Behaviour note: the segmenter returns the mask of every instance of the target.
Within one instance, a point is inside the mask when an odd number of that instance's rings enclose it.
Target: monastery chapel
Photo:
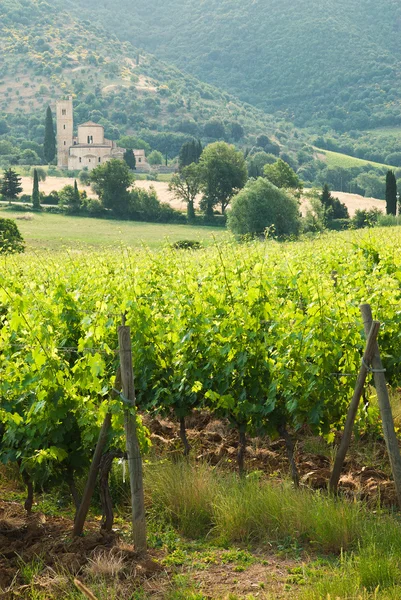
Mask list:
[[[118,147],[114,141],[109,140],[104,137],[104,128],[102,125],[89,121],[78,126],[78,135],[74,138],[73,131],[74,126],[73,119],[73,101],[71,96],[68,100],[57,101],[57,160],[58,168],[72,170],[80,170],[86,167],[90,171],[99,165],[113,158],[119,159],[123,159],[124,153],[124,149]],[[145,155],[145,150],[133,150],[135,156],[137,168],[144,168],[148,167]]]

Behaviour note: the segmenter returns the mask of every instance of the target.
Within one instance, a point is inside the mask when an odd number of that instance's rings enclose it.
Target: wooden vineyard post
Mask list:
[[[126,445],[131,492],[133,537],[135,549],[139,552],[146,552],[147,548],[143,480],[142,459],[137,435],[136,418],[130,409],[135,409],[136,404],[132,358],[132,351],[130,331],[129,326],[121,325],[118,330],[120,361],[123,395],[124,400],[128,405],[124,412],[124,418],[126,438]]]
[[[375,350],[375,346],[380,326],[379,321],[374,321],[371,328],[367,339],[365,351],[363,357],[361,366],[348,412],[340,445],[338,449],[329,484],[329,491],[334,494],[337,493],[338,485],[346,454],[348,450],[350,443],[354,424],[360,400],[373,356]]]
[[[78,536],[82,534],[87,514],[89,510],[90,504],[96,484],[98,472],[104,448],[106,446],[108,430],[109,430],[111,423],[111,414],[107,413],[102,426],[90,468],[88,477],[83,496],[78,510],[77,511],[74,523],[73,534],[74,536]]]
[[[374,380],[383,427],[383,432],[390,461],[394,481],[399,505],[401,508],[401,457],[398,442],[395,431],[393,417],[383,367],[377,342],[375,342],[374,353],[372,360],[372,371],[374,376]],[[360,306],[363,318],[365,331],[366,335],[370,331],[372,324],[372,313],[370,305],[366,304]]]
[[[76,513],[74,522],[73,535],[78,536],[82,534],[85,522],[95,488],[100,465],[104,449],[106,447],[108,432],[111,425],[111,414],[107,412],[100,432],[90,468],[87,481],[79,508]],[[116,389],[120,389],[121,385],[121,379],[120,370],[118,368],[115,385]]]

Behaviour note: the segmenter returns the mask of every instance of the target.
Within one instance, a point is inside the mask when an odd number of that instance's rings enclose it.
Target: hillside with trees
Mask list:
[[[236,94],[243,100],[270,112],[283,115],[300,126],[328,125],[340,131],[401,124],[400,104],[401,84],[398,75],[401,64],[401,5],[395,0],[337,0],[298,0],[295,4],[290,0],[205,0],[200,3],[193,0],[150,0],[145,3],[133,3],[128,0],[104,0],[100,6],[93,0],[71,0],[72,4],[84,11],[92,11],[93,18],[106,26],[121,39],[132,41],[203,80]]]
[[[42,145],[45,135],[45,115],[48,104],[54,108],[56,99],[72,94],[74,98],[75,123],[91,120],[104,125],[106,137],[113,140],[125,140],[125,147],[144,147],[161,152],[164,159],[177,156],[183,143],[194,138],[202,140],[206,143],[223,140],[251,147],[255,145],[257,136],[262,134],[270,138],[277,152],[301,149],[305,141],[304,136],[283,120],[273,118],[260,110],[240,102],[233,96],[182,72],[127,42],[121,42],[97,23],[85,19],[85,15],[71,5],[57,0],[51,4],[34,0],[15,0],[0,3],[0,34],[2,41],[0,48],[0,161],[4,164],[37,164],[44,158]],[[276,134],[282,132],[282,140],[278,142]],[[136,138],[127,140],[126,135]]]

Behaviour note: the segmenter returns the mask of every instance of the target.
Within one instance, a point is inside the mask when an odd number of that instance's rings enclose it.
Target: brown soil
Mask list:
[[[375,453],[371,452],[373,442],[368,440],[353,444],[346,459],[339,486],[339,492],[353,499],[363,500],[376,507],[379,499],[383,506],[391,507],[398,504],[394,484],[390,476],[390,470],[384,442],[380,441],[375,443]],[[219,465],[233,470],[237,468],[238,434],[224,421],[212,419],[209,414],[205,413],[187,420],[187,437],[192,448],[191,456],[214,465]],[[314,438],[304,431],[298,440],[295,435],[295,461],[299,472],[301,485],[316,489],[327,489],[334,455],[334,451],[319,438]],[[284,440],[280,439],[272,441],[267,438],[254,438],[249,440],[246,450],[246,468],[248,472],[259,471],[267,475],[279,478],[289,478],[290,468]],[[182,448],[178,424],[169,420],[155,419],[147,422],[151,432],[151,437],[156,453],[175,455],[182,455]],[[312,444],[313,451],[309,450]]]
[[[20,567],[40,556],[46,561],[46,568],[35,584],[39,587],[55,585],[53,579],[44,575],[48,572],[54,574],[65,573],[68,577],[77,576],[83,582],[87,581],[87,566],[100,552],[111,558],[116,555],[122,557],[123,565],[118,576],[122,582],[121,600],[131,597],[133,589],[141,585],[150,598],[161,599],[169,588],[174,573],[190,574],[191,583],[209,598],[227,598],[228,591],[243,599],[249,594],[262,598],[297,598],[288,592],[287,579],[292,567],[297,564],[294,560],[275,556],[266,548],[254,554],[255,562],[241,572],[235,564],[226,564],[219,560],[200,566],[162,566],[165,550],[152,551],[145,560],[140,558],[118,533],[107,534],[99,532],[99,520],[93,519],[86,523],[84,537],[72,538],[72,521],[61,516],[53,517],[37,512],[28,517],[20,503],[0,501],[0,600],[10,600],[16,598],[29,598],[27,584]],[[379,498],[383,505],[391,506],[396,504],[395,488],[390,478],[384,443],[369,441],[353,443],[340,483],[340,492],[351,498],[364,499],[376,509]],[[224,469],[235,470],[239,436],[224,421],[212,419],[208,413],[199,413],[187,419],[187,434],[191,447],[191,455],[194,459],[220,465]],[[332,461],[329,447],[304,431],[300,440],[295,440],[295,457],[302,485],[317,489],[326,489]],[[288,477],[289,465],[283,440],[270,441],[266,437],[249,440],[246,453],[246,467],[248,472],[257,471],[277,479]],[[171,420],[144,418],[150,430],[155,454],[173,458],[183,455],[178,424]],[[0,487],[2,493],[9,494],[13,487],[5,478]],[[61,598],[59,592],[48,598]]]
[[[31,598],[32,588],[46,593],[45,598],[64,598],[63,590],[72,588],[72,580],[74,576],[89,589],[93,588],[93,572],[90,576],[90,562],[96,562],[96,556],[102,556],[106,564],[111,562],[117,557],[121,561],[110,585],[116,588],[115,580],[121,581],[118,596],[122,600],[131,598],[133,591],[139,587],[145,590],[147,597],[161,600],[171,586],[172,577],[176,574],[190,574],[190,584],[201,591],[209,599],[227,598],[227,592],[234,593],[243,598],[252,593],[257,597],[266,598],[264,589],[274,593],[275,598],[283,597],[288,575],[297,563],[295,559],[274,556],[263,551],[254,553],[254,563],[243,569],[238,568],[235,562],[225,564],[220,559],[225,550],[216,550],[210,564],[164,567],[162,563],[165,551],[152,551],[145,557],[139,557],[131,546],[120,539],[117,534],[103,534],[98,531],[98,522],[89,522],[86,527],[86,536],[78,538],[71,538],[73,521],[60,517],[50,517],[37,512],[27,517],[20,503],[0,501],[0,600],[11,600],[22,598]],[[23,576],[23,566],[36,560],[45,562],[39,574],[28,585]],[[98,571],[100,578],[104,580],[109,574]],[[287,599],[291,597],[286,590],[285,595]]]

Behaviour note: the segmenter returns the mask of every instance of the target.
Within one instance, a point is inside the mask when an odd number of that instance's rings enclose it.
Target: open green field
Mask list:
[[[26,243],[26,250],[46,249],[50,250],[69,249],[89,247],[116,247],[120,246],[139,247],[143,245],[153,248],[158,248],[167,243],[185,239],[200,241],[206,245],[212,242],[214,237],[221,238],[227,235],[226,231],[222,228],[185,225],[148,223],[99,219],[46,213],[27,213],[0,208],[0,217],[16,219],[19,228]]]
[[[374,167],[389,169],[390,168],[397,168],[390,165],[384,164],[357,158],[348,155],[330,151],[319,149],[317,149],[318,151],[326,156],[326,160],[328,168],[334,168],[338,167],[347,169],[348,168],[365,166],[366,165],[370,165]]]

